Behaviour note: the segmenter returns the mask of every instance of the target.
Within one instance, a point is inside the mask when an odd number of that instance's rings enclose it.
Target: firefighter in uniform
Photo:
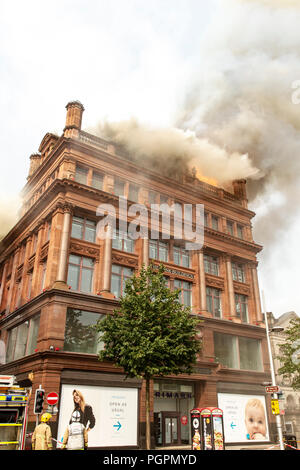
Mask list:
[[[52,416],[50,413],[44,413],[41,418],[41,423],[36,427],[32,436],[32,450],[52,450],[52,438],[51,429],[48,423]]]

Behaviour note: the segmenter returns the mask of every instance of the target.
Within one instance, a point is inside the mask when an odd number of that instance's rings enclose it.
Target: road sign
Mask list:
[[[49,405],[56,405],[58,401],[59,397],[59,395],[55,392],[50,392],[47,396],[46,400]]]
[[[273,399],[272,398],[271,403],[272,414],[277,415],[279,415],[280,414],[279,401],[275,399]]]
[[[266,386],[265,389],[266,393],[278,393],[280,390],[279,386]]]

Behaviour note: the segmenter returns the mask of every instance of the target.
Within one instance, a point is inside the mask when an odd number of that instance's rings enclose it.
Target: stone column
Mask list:
[[[8,263],[6,262],[5,262],[2,274],[1,284],[0,295],[0,307],[1,307],[3,296],[5,286],[6,282],[6,278],[7,268]]]
[[[69,244],[71,223],[71,219],[72,211],[71,206],[65,204],[64,208],[64,215],[62,231],[61,236],[60,248],[59,261],[56,281],[53,286],[53,288],[68,289],[66,275],[67,277],[67,268],[68,258]]]
[[[149,265],[149,238],[144,238],[143,241],[143,263],[145,268],[147,268]]]
[[[227,255],[226,260],[227,280],[228,295],[229,305],[229,316],[233,318],[234,319],[236,319],[236,310],[235,305],[234,288],[233,283],[232,272],[231,257]]]
[[[264,321],[261,304],[258,279],[257,271],[257,267],[256,265],[252,265],[251,267],[252,275],[253,287],[254,297],[256,312],[256,318],[257,322],[259,322],[263,323]]]
[[[44,225],[45,221],[42,221],[39,226],[38,229],[37,241],[35,257],[33,270],[32,287],[32,296],[35,296],[39,294],[38,290],[40,274],[40,256],[43,238],[44,230]]]
[[[104,245],[104,252],[103,275],[103,283],[102,290],[101,294],[105,297],[109,298],[113,298],[113,293],[112,295],[110,291],[111,285],[111,280],[112,258],[112,242],[113,230],[112,226],[108,223],[106,230]]]
[[[204,313],[208,314],[207,310],[206,295],[206,284],[205,277],[204,258],[204,254],[202,249],[198,253],[198,259],[199,279],[199,288],[200,308],[201,312],[206,312]]]
[[[17,248],[14,254],[12,269],[10,283],[10,287],[7,302],[6,309],[6,313],[9,313],[11,309],[13,300],[13,295],[15,287],[15,277],[16,271],[19,255],[20,247],[17,247]]]
[[[26,245],[24,259],[22,276],[21,283],[22,284],[20,288],[21,290],[21,295],[20,304],[21,306],[24,302],[25,297],[26,299],[27,282],[26,284],[28,265],[31,250],[33,233],[31,231],[28,235]]]

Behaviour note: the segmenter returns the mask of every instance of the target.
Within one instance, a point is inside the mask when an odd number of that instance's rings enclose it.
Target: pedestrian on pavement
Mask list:
[[[75,410],[72,415],[71,420],[71,424],[68,425],[64,434],[62,445],[62,449],[75,450],[87,450],[88,442],[88,433],[83,423],[80,422],[81,416],[80,412],[77,410]]]
[[[52,436],[51,429],[48,423],[52,416],[50,413],[44,413],[41,418],[41,422],[35,429],[32,436],[32,450],[52,450]]]

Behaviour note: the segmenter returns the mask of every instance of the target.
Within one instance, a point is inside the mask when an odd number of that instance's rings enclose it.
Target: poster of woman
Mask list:
[[[63,438],[67,428],[71,423],[75,412],[79,418],[79,422],[83,425],[87,432],[88,443],[87,448],[130,446],[137,446],[138,393],[138,389],[134,388],[90,386],[88,385],[80,385],[62,384],[57,439],[59,443],[63,443]]]

